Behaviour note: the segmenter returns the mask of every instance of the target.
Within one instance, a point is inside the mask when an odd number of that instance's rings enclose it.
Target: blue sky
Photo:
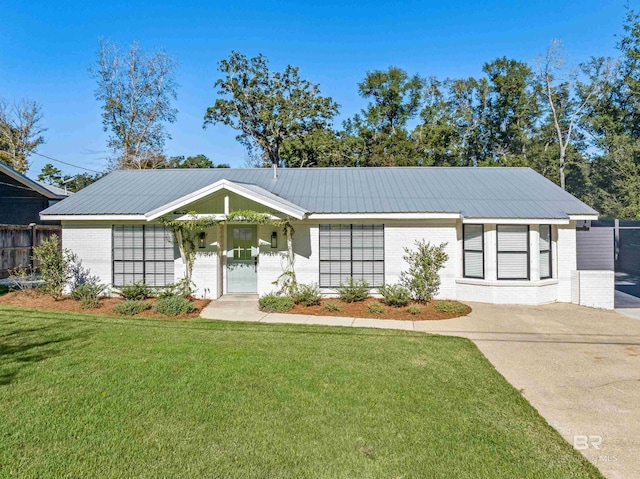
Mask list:
[[[213,161],[243,167],[247,156],[235,139],[235,131],[223,125],[202,129],[203,115],[215,99],[216,63],[234,49],[251,56],[261,52],[269,58],[272,69],[280,69],[289,63],[300,67],[303,77],[320,84],[323,94],[333,97],[341,106],[341,120],[353,115],[366,104],[357,94],[357,84],[370,69],[383,69],[393,65],[424,76],[455,77],[479,75],[484,62],[503,56],[529,61],[545,50],[552,38],[562,39],[570,62],[577,64],[593,55],[615,55],[615,35],[621,33],[626,0],[606,1],[457,1],[303,1],[171,1],[113,0],[97,2],[85,1],[28,1],[0,0],[0,96],[9,100],[26,97],[37,100],[43,105],[46,143],[39,149],[41,153],[89,168],[102,169],[106,164],[106,134],[102,130],[99,103],[92,97],[95,85],[87,72],[101,37],[126,45],[137,39],[145,49],[162,48],[178,59],[178,121],[168,127],[172,137],[165,146],[169,155],[206,153]],[[48,160],[34,156],[30,173],[34,177]],[[80,171],[57,164],[68,174]]]

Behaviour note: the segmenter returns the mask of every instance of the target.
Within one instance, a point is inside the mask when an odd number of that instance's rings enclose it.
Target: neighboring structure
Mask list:
[[[63,189],[30,179],[0,161],[0,224],[11,225],[28,225],[32,223],[42,223],[39,214],[42,210],[69,196]]]
[[[576,269],[576,220],[597,220],[597,212],[529,168],[421,168],[325,168],[303,169],[237,169],[116,171],[40,214],[43,220],[63,222],[63,246],[74,251],[88,268],[105,283],[119,285],[140,280],[159,287],[182,277],[185,268],[169,233],[157,222],[161,218],[187,218],[189,212],[222,218],[231,211],[248,210],[271,213],[274,217],[295,219],[293,243],[297,281],[318,284],[325,293],[334,293],[336,287],[350,276],[366,279],[373,287],[397,282],[406,265],[404,247],[413,247],[416,239],[445,244],[449,259],[441,272],[440,298],[499,303],[537,304],[572,301],[572,274]],[[284,272],[287,243],[280,229],[265,225],[221,224],[203,232],[200,252],[193,271],[198,295],[215,298],[227,293],[254,292],[262,295],[275,289],[273,282]]]

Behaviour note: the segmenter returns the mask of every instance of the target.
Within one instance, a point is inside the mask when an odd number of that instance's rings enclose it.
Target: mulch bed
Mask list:
[[[408,312],[407,307],[396,308],[385,305],[381,300],[374,298],[369,298],[362,302],[346,303],[338,299],[323,299],[320,305],[307,307],[302,305],[296,305],[287,313],[294,314],[300,314],[320,316],[332,316],[383,319],[423,321],[424,320],[437,320],[450,319],[456,317],[468,315],[471,311],[470,307],[465,305],[465,312],[460,314],[443,312],[439,311],[435,308],[435,304],[442,302],[450,302],[434,300],[426,304],[414,304],[420,308],[420,313],[415,315]],[[380,302],[384,308],[384,313],[375,315],[369,312],[367,308],[368,304],[376,301]],[[332,311],[325,309],[324,304],[333,302],[339,306],[339,311]]]
[[[0,304],[30,308],[67,311],[90,314],[110,315],[124,317],[113,312],[113,306],[124,301],[122,298],[101,298],[99,308],[89,309],[82,309],[80,303],[68,297],[64,297],[60,300],[56,301],[50,296],[34,290],[27,293],[22,291],[14,291],[0,296]],[[136,315],[136,317],[147,317],[167,319],[181,319],[198,317],[202,309],[210,303],[210,300],[198,299],[191,299],[197,309],[193,313],[177,316],[168,316],[157,313],[154,308],[142,312]],[[146,301],[155,306],[156,298],[151,298]]]

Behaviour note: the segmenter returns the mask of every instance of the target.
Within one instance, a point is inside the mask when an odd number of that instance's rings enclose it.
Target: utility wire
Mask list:
[[[102,172],[84,167],[76,165],[71,163],[56,159],[46,155],[37,152],[33,152],[31,153],[48,159],[54,161],[73,167],[84,170],[96,173],[101,174]]]

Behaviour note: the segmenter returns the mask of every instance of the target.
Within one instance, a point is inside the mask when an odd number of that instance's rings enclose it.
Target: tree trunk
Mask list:
[[[560,150],[559,165],[560,181],[560,185],[563,190],[566,190],[565,175],[565,162],[566,150],[565,148],[561,146]]]

